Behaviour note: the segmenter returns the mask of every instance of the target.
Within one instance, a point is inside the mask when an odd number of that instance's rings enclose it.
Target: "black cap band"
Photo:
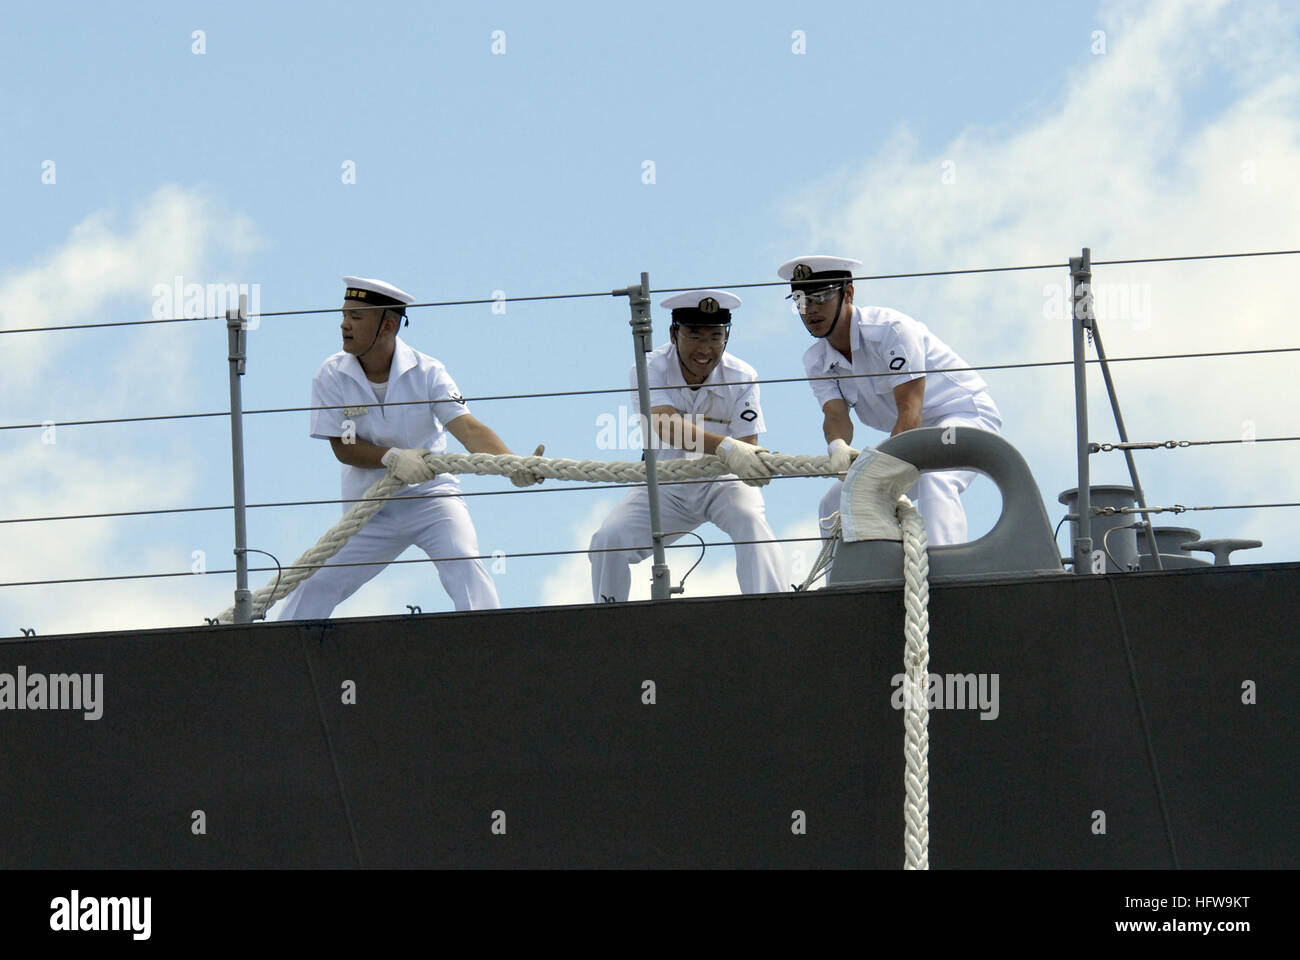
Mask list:
[[[674,308],[671,313],[672,323],[688,326],[725,326],[731,324],[731,310],[718,308],[708,313],[696,307]]]
[[[346,288],[344,300],[359,300],[375,306],[391,306],[400,308],[404,312],[406,304],[399,300],[373,291],[356,288]]]
[[[807,273],[802,280],[791,280],[791,291],[811,293],[830,288],[841,287],[848,281],[852,280],[852,272],[844,270]],[[791,299],[793,293],[785,298]]]
[[[852,279],[851,271],[841,270],[809,273],[799,280],[792,280],[791,285],[792,289],[803,290],[809,290],[827,287],[837,282],[841,283]]]

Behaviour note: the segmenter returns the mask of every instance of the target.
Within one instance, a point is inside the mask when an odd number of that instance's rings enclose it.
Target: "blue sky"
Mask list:
[[[425,301],[612,290],[648,271],[656,288],[768,281],[781,260],[810,251],[857,256],[877,273],[1062,261],[1087,243],[1099,258],[1294,248],[1300,212],[1296,12],[1286,5],[1201,2],[1181,4],[662,4],[649,9],[580,4],[134,4],[120,10],[82,3],[5,9],[0,108],[8,149],[0,153],[0,328],[150,318],[156,283],[259,283],[263,311],[336,306],[344,273],[387,278]],[[224,325],[200,323],[0,336],[11,364],[0,392],[3,423],[214,411],[227,407]],[[59,429],[52,445],[36,430],[2,431],[4,518],[230,503],[229,426],[220,418]],[[467,397],[622,386],[632,359],[626,300],[598,299],[418,310],[403,337],[446,363]],[[1294,258],[1110,269],[1113,317],[1098,309],[1111,355],[1294,345],[1286,287]],[[1123,365],[1116,377],[1132,435],[1149,440],[1298,435],[1292,358]],[[232,566],[228,512],[0,526],[4,581],[159,572]],[[1070,329],[1044,308],[1063,272],[860,284],[858,302],[891,305],[923,320],[972,364],[1068,358]],[[233,578],[208,576],[118,584],[0,588],[0,635],[193,623],[228,606]],[[1213,504],[1296,500],[1294,443],[1138,455],[1152,503]],[[1059,490],[1073,485],[1073,408],[1066,370],[989,373],[1009,437],[1029,459],[1054,523]],[[577,549],[617,497],[610,490],[470,498],[483,552]],[[249,502],[337,498],[339,473],[325,443],[308,438],[306,412],[247,418]],[[245,407],[306,406],[312,373],[338,346],[335,316],[266,318],[251,335]],[[544,441],[553,456],[614,459],[596,447],[597,418],[625,401],[619,396],[472,403],[474,413],[521,453]],[[743,290],[731,348],[768,378],[798,376],[808,340],[777,289]],[[585,558],[509,559],[495,577],[505,605],[581,601],[588,591]],[[389,569],[337,612],[349,616],[450,608],[428,566],[414,563]],[[1277,510],[1188,514],[1165,522],[1266,541],[1252,560],[1295,560],[1296,512]],[[822,453],[819,413],[805,384],[765,387],[766,445],[788,452]],[[335,506],[251,510],[249,543],[290,562],[338,517]],[[766,487],[770,521],[780,536],[809,536],[823,480]],[[731,549],[711,548],[688,594],[735,591]],[[973,534],[992,525],[999,498],[985,480],[967,494]],[[1093,383],[1094,439],[1115,440],[1099,379]],[[1093,462],[1099,482],[1125,479],[1118,459]],[[467,491],[510,489],[503,480],[465,479]],[[666,338],[665,314],[656,308],[656,343]],[[859,426],[859,444],[883,439]]]

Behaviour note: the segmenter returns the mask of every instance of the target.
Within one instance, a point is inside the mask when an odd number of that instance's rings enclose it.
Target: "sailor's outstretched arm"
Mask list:
[[[512,455],[514,454],[491,428],[479,421],[471,414],[465,414],[445,424],[448,431],[471,453],[503,454]],[[543,477],[521,468],[509,476],[513,484],[521,487],[543,482]],[[539,445],[532,455],[541,456],[544,452],[544,445]]]
[[[693,422],[693,418],[685,418],[673,407],[669,405],[651,407],[651,420],[657,434],[665,444],[691,451],[713,454],[726,437],[704,429]],[[743,439],[751,444],[756,441],[756,435]]]
[[[478,420],[471,414],[465,414],[445,424],[447,430],[471,453],[508,454],[513,453],[492,429]]]

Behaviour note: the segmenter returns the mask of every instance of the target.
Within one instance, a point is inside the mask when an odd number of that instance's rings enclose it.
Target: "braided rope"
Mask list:
[[[543,478],[606,483],[645,482],[645,462],[619,462],[558,459],[535,456],[522,457],[502,454],[442,454],[424,453],[424,461],[438,472],[460,474],[507,475],[525,470]],[[697,479],[724,475],[732,472],[721,458],[713,455],[705,455],[657,462],[657,477],[662,481]],[[810,456],[760,452],[759,456],[773,476],[830,476],[829,456]]]
[[[905,859],[904,870],[928,870],[928,811],[928,750],[929,746],[927,689],[929,657],[928,632],[928,540],[923,519],[908,497],[899,496],[896,510],[903,532],[905,625],[905,710],[904,837]],[[831,566],[835,546],[841,535],[840,514],[836,513],[820,522],[831,529],[821,551],[800,590],[807,590]]]
[[[836,546],[842,535],[842,528],[839,510],[834,512],[828,517],[819,519],[819,527],[827,531],[820,551],[802,585],[797,588],[800,592],[809,590],[816,581],[829,570],[833,562]]]
[[[929,657],[928,632],[928,560],[926,531],[920,514],[907,497],[899,496],[898,511],[903,530],[905,601],[905,646],[904,661],[907,689],[904,718],[905,728],[905,870],[928,870],[928,815],[929,811],[928,790],[928,703],[926,698]]]
[[[646,470],[644,462],[579,461],[535,456],[521,457],[512,455],[435,453],[425,451],[423,461],[439,473],[510,476],[523,470],[544,478],[608,483],[645,481]],[[252,598],[253,619],[261,618],[269,607],[290,593],[339,551],[381,508],[389,497],[406,485],[389,473],[374,483],[356,504],[282,575],[278,583],[264,586],[255,591]],[[671,460],[657,464],[659,479],[667,481],[705,478],[730,473],[722,458],[711,455]],[[820,476],[829,474],[829,457],[761,452],[757,454],[774,476]],[[234,611],[233,605],[217,616],[220,623],[233,623]]]
[[[309,549],[296,560],[291,569],[284,573],[276,583],[265,585],[252,594],[252,619],[259,619],[269,607],[293,591],[297,586],[315,573],[323,564],[340,551],[352,536],[356,533],[382,508],[388,497],[406,485],[389,473],[370,486],[362,496],[362,500],[355,505]],[[232,623],[234,619],[233,605],[218,615],[218,623]]]

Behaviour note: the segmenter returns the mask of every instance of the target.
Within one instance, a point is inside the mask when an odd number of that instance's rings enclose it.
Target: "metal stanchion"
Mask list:
[[[627,296],[630,304],[634,349],[646,471],[653,556],[651,595],[652,599],[665,600],[670,598],[671,588],[670,572],[665,558],[657,468],[647,371],[646,355],[652,348],[652,328],[648,273],[642,271],[639,285],[613,291],[612,296]]]
[[[1085,341],[1085,331],[1090,332],[1093,325],[1091,286],[1091,265],[1090,248],[1083,248],[1081,257],[1069,258],[1072,287],[1073,364],[1075,383],[1078,482],[1076,510],[1078,515],[1073,546],[1073,570],[1076,575],[1093,574],[1093,542],[1091,536],[1091,511]]]
[[[246,624],[252,621],[252,595],[248,587],[247,548],[242,415],[242,394],[240,377],[245,373],[246,353],[246,295],[240,294],[238,310],[226,310],[228,332],[232,459],[234,507],[236,582],[233,622]]]

